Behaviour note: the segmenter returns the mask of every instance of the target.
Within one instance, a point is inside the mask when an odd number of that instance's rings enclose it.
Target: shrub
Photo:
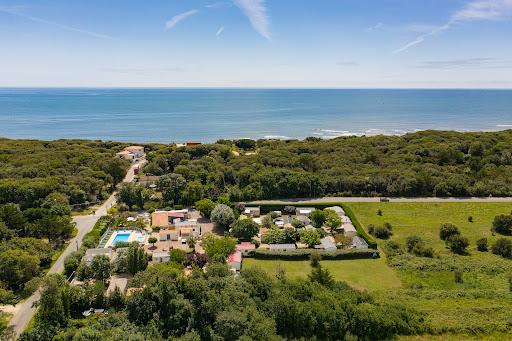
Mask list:
[[[374,234],[374,230],[375,228],[374,224],[369,224],[367,227],[368,233],[372,234],[372,235]]]
[[[486,237],[480,239],[476,241],[478,251],[484,252],[488,251],[488,242]]]
[[[321,259],[322,261],[322,257],[318,252],[314,252],[310,254],[309,258],[310,262],[310,266],[314,268],[319,266]]]
[[[447,244],[450,249],[453,253],[460,254],[465,254],[466,252],[467,247],[469,246],[469,242],[468,238],[458,235],[453,235],[447,240]]]
[[[154,226],[151,226],[152,231],[158,232],[161,228],[162,227],[158,226],[152,225]]]
[[[460,235],[460,232],[458,228],[455,224],[449,223],[445,223],[441,225],[440,230],[440,239],[446,241],[451,237],[455,235]]]
[[[392,234],[386,227],[382,226],[379,226],[374,229],[374,236],[381,239],[388,239]]]
[[[388,229],[390,231],[392,231],[392,226],[389,222],[385,222],[384,225],[384,227]]]
[[[131,246],[130,245],[130,243],[126,241],[117,241],[114,246],[117,248],[122,248]]]
[[[471,222],[469,223],[473,222],[473,217],[471,216],[468,217],[468,222]]]
[[[213,210],[211,214],[211,220],[219,226],[225,228],[226,228],[234,221],[235,217],[232,209],[228,206],[224,204],[217,204]]]
[[[378,208],[377,215],[382,216],[382,211],[383,210],[379,209]]]
[[[491,250],[492,253],[498,255],[505,257],[510,257],[512,254],[512,242],[509,240],[505,238],[500,238],[492,245]]]
[[[294,228],[298,229],[304,227],[304,225],[301,221],[297,220],[293,220],[291,224]]]
[[[463,281],[462,276],[463,274],[461,270],[457,269],[455,270],[454,271],[454,279],[456,283],[462,283]]]
[[[512,216],[510,215],[500,215],[496,216],[493,222],[493,226],[492,231],[493,231],[500,234],[509,235],[511,234],[512,226]]]
[[[288,215],[294,215],[296,212],[296,207],[294,206],[285,206],[283,209],[283,213],[287,214]]]
[[[406,238],[406,245],[407,251],[419,257],[425,257],[432,258],[436,255],[432,247],[426,247],[425,243],[424,242],[420,237],[416,236],[410,236]]]
[[[238,210],[239,213],[243,213],[244,212],[246,207],[245,204],[242,204],[240,203],[235,205],[235,209]]]
[[[174,206],[175,210],[182,210],[183,209],[183,205],[176,205]]]

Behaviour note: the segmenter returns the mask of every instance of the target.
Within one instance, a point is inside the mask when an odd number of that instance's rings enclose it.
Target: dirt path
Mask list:
[[[320,198],[306,198],[292,199],[270,200],[262,200],[245,202],[249,204],[305,204],[345,202],[380,202],[381,198],[373,197],[324,197]],[[449,197],[445,198],[441,197],[418,197],[414,198],[389,198],[389,202],[468,202],[512,202],[512,197],[491,197],[493,198],[486,197],[482,198],[476,197],[471,197],[459,198]]]

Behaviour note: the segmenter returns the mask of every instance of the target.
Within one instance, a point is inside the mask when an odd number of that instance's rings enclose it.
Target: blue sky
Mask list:
[[[68,87],[285,87],[340,88],[512,88],[512,0],[263,0],[198,1],[194,0],[141,1],[129,0],[39,0],[0,0],[0,87]]]

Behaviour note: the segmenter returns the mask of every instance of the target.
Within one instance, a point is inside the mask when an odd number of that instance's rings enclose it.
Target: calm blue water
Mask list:
[[[244,138],[302,138],[316,136],[327,138],[346,135],[402,134],[419,130],[432,129],[467,131],[492,131],[512,128],[512,91],[478,90],[308,90],[274,89],[5,89],[0,89],[0,132],[1,137],[44,139],[74,138],[95,139],[129,142],[185,142],[190,141],[213,142],[221,138],[229,139]]]
[[[118,233],[120,234],[117,234],[112,243],[112,245],[115,245],[116,242],[127,242],[129,238],[130,234],[124,234]]]

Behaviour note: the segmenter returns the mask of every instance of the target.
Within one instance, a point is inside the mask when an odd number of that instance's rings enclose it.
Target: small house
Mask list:
[[[170,257],[169,252],[165,251],[166,252],[153,252],[152,257],[152,262],[156,264],[157,263],[166,263],[170,262]]]
[[[310,224],[310,220],[307,216],[303,215],[298,215],[297,217],[297,221],[298,220],[305,224],[305,225]]]
[[[85,262],[88,267],[91,263],[94,256],[104,254],[102,255],[107,255],[111,260],[112,256],[112,249],[110,248],[95,248],[91,249],[87,249],[85,254],[82,258],[82,262]]]
[[[340,216],[340,218],[343,224],[344,223],[351,223],[351,219],[347,216]]]
[[[343,234],[348,237],[354,237],[357,235],[357,231],[355,227],[350,223],[344,223],[341,227],[343,231]]]
[[[230,266],[232,270],[236,271],[240,271],[242,266],[242,252],[237,250],[227,257],[226,261],[229,266]]]
[[[331,210],[335,212],[340,216],[345,216],[345,213],[342,207],[338,206],[334,206],[325,208],[327,211],[327,209]]]
[[[296,214],[299,215],[307,215],[316,210],[314,207],[297,207],[296,210]]]
[[[148,185],[154,184],[159,180],[160,176],[143,176],[138,179],[138,182],[143,185]]]
[[[128,280],[127,278],[111,277],[109,286],[107,290],[107,296],[115,291],[115,287],[119,288],[122,294],[125,294],[127,285],[128,284]]]
[[[159,233],[159,240],[162,241],[176,241],[178,240],[180,235],[180,231],[178,230],[160,230]]]
[[[334,243],[334,242],[329,238],[326,237],[321,239],[321,246],[324,250],[330,252],[338,250]]]
[[[152,225],[157,226],[164,228],[169,228],[169,226],[174,225],[178,219],[178,221],[184,221],[185,219],[185,213],[177,211],[157,211],[151,214],[152,221]]]
[[[240,244],[236,245],[236,249],[241,252],[243,256],[247,256],[251,253],[250,252],[255,250],[256,249],[256,245],[249,242],[243,242]]]
[[[296,245],[294,244],[270,244],[269,247],[270,247],[270,251],[282,251],[286,252],[295,250],[296,249]]]
[[[358,249],[368,249],[368,245],[366,241],[362,238],[358,236],[354,236],[356,237],[353,237],[352,242],[349,246],[350,247]]]
[[[135,160],[136,158],[135,154],[134,154],[129,151],[126,150],[116,153],[116,157],[119,158],[124,159]]]
[[[244,215],[246,215],[252,217],[256,217],[260,216],[260,207],[246,207],[245,212],[244,210]]]
[[[144,147],[138,146],[131,146],[127,147],[123,150],[131,152],[137,158],[142,158],[144,155]]]

